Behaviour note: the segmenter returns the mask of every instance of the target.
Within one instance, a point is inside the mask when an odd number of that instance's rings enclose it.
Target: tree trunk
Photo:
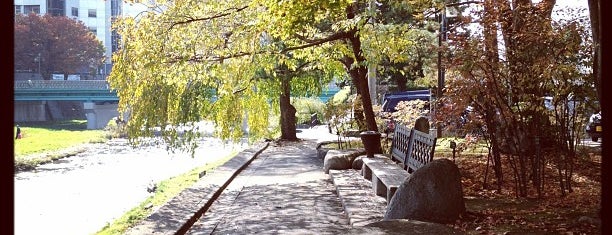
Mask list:
[[[372,106],[371,98],[369,95],[369,88],[367,78],[367,68],[365,65],[366,60],[363,54],[360,40],[357,29],[354,29],[348,33],[347,39],[350,44],[355,60],[351,58],[346,57],[343,62],[347,69],[357,90],[357,93],[362,95],[361,96],[363,111],[365,118],[366,127],[368,131],[378,131]],[[347,18],[352,19],[356,16],[357,4],[354,4],[347,9]],[[354,61],[355,66],[352,65]]]
[[[281,80],[281,88],[282,90],[280,96],[280,105],[281,117],[280,121],[281,129],[281,139],[286,140],[297,140],[296,131],[296,115],[295,117],[296,110],[294,106],[290,102],[290,78],[284,77]]]
[[[600,0],[588,0],[589,13],[590,17],[592,34],[593,38],[593,44],[594,48],[593,50],[594,54],[593,61],[593,74],[595,77],[595,86],[597,93],[598,100],[601,101],[602,99],[602,91],[601,84],[602,80],[601,73],[601,54],[602,56],[601,47],[601,28],[600,20],[601,16],[600,9]]]

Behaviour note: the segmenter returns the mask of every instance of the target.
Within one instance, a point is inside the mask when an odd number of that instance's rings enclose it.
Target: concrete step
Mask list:
[[[385,198],[377,196],[373,191],[371,182],[363,178],[359,172],[350,168],[349,170],[330,170],[329,174],[335,186],[337,192],[349,221],[352,226],[364,226],[371,223],[381,221],[384,217],[386,210],[386,202]]]

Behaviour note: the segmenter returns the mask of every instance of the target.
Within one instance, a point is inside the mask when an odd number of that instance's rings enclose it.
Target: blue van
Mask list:
[[[401,101],[422,100],[427,102],[431,102],[431,92],[428,90],[415,90],[413,91],[405,91],[385,94],[383,98],[383,102],[382,107],[383,112],[393,112],[397,111],[396,108],[397,104]]]

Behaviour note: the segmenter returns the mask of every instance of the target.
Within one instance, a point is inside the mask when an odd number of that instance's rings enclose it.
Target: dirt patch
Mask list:
[[[461,171],[467,213],[452,226],[469,234],[601,234],[601,221],[600,217],[601,199],[601,149],[593,152],[582,152],[577,158],[572,179],[573,192],[563,196],[560,191],[554,166],[548,166],[544,177],[545,183],[542,198],[529,197],[525,198],[517,197],[515,193],[515,182],[508,164],[503,164],[504,178],[501,189],[497,191],[497,184],[490,165],[487,173],[487,157],[479,155],[457,157],[456,162]],[[485,173],[489,174],[486,185],[484,179]],[[444,156],[452,160],[452,155]],[[530,191],[530,196],[538,194]]]

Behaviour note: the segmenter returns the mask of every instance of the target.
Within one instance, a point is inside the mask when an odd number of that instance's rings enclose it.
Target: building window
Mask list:
[[[21,10],[22,6],[20,5],[16,5],[14,6],[15,8],[15,15],[23,13],[22,12]]]
[[[74,7],[72,7],[72,16],[78,17],[78,8]]]
[[[47,11],[46,13],[51,15],[54,16],[68,16],[68,14],[66,11],[68,8],[66,6],[65,0],[47,0]]]
[[[113,29],[111,36],[111,51],[114,52],[118,50],[119,50],[119,41],[120,37],[118,33],[114,30]]]
[[[95,18],[97,17],[97,14],[96,9],[89,9],[88,12],[88,17]]]
[[[88,28],[91,33],[95,35],[97,35],[97,28],[95,27],[90,27]]]
[[[121,5],[120,1],[122,0],[111,0],[111,16],[117,16],[121,15]]]
[[[24,13],[27,14],[31,13],[40,14],[40,5],[25,5],[24,8]]]

